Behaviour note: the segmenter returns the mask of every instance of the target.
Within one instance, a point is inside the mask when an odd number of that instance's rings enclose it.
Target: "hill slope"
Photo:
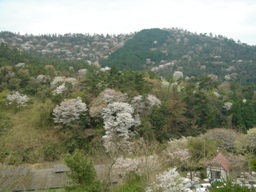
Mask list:
[[[241,43],[220,35],[192,33],[186,30],[174,28],[168,29],[145,29],[134,34],[106,35],[71,34],[59,35],[55,34],[51,35],[41,35],[39,36],[14,34],[9,32],[0,32],[0,41],[5,43],[20,50],[26,51],[36,56],[65,61],[79,61],[98,66],[109,67],[115,66],[119,69],[136,70],[144,70],[151,71],[165,77],[172,77],[175,71],[181,71],[186,78],[206,76],[223,81],[235,81],[242,84],[255,83],[255,76],[256,70],[255,66],[256,54],[256,47]]]
[[[216,36],[204,34],[197,34],[189,32],[185,30],[172,28],[174,29],[149,29],[143,30],[135,34],[133,38],[128,40],[123,47],[114,52],[106,59],[101,61],[102,66],[115,66],[120,69],[141,70],[150,70],[165,76],[171,76],[175,70],[182,71],[186,77],[187,76],[215,75],[221,80],[239,79],[240,81],[247,82],[254,82],[255,64],[254,60],[256,59],[256,48],[253,46],[249,46],[220,35]],[[245,77],[244,74],[248,74]]]

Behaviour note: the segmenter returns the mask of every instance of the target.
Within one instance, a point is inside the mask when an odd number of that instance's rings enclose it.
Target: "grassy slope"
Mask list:
[[[47,118],[50,116],[52,108],[52,104],[49,100],[44,103],[40,103],[37,101],[32,102],[27,108],[21,109],[16,113],[11,110],[7,112],[11,119],[12,126],[7,130],[7,132],[0,137],[0,147],[8,152],[9,156],[13,153],[29,153],[29,160],[33,162],[33,161],[38,162],[42,161],[42,155],[41,155],[43,147],[46,145],[57,140],[54,136],[54,131],[52,131],[47,123]],[[21,155],[24,156],[25,154]]]

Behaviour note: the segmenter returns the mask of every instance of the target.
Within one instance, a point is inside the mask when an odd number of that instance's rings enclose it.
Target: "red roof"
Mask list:
[[[216,163],[221,165],[225,171],[228,171],[230,166],[230,164],[227,158],[220,152],[221,153],[218,153],[216,157],[210,162],[212,163]]]

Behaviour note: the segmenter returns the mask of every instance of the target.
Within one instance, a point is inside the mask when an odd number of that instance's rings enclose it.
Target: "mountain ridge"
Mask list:
[[[254,73],[256,73],[255,65],[256,55],[256,47],[230,39],[221,35],[217,35],[202,33],[199,34],[176,28],[166,29],[153,28],[151,29],[144,29],[133,34],[107,35],[94,34],[94,35],[85,34],[45,35],[36,36],[32,35],[21,35],[8,32],[0,32],[0,42],[8,44],[21,50],[29,52],[38,56],[42,56],[67,61],[79,60],[99,67],[116,67],[121,70],[146,70],[168,78],[172,78],[175,71],[181,71],[185,77],[189,78],[201,76],[208,76],[223,81],[227,81],[232,80],[247,83],[255,82]]]

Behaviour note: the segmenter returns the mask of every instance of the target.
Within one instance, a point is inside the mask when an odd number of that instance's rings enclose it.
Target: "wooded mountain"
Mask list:
[[[123,47],[110,54],[108,58],[101,61],[102,66],[115,66],[120,69],[139,70],[149,70],[160,74],[164,76],[170,76],[170,78],[175,71],[181,71],[186,77],[206,75],[211,77],[214,76],[220,80],[232,80],[236,79],[243,83],[254,82],[255,80],[255,70],[256,48],[255,46],[250,46],[239,41],[237,43],[232,39],[219,35],[196,34],[185,30],[172,28],[174,29],[146,29],[139,32],[134,35],[133,38],[128,40]]]
[[[114,35],[100,35],[96,34],[92,35],[87,34],[43,35],[38,36],[13,34],[9,32],[0,32],[0,42],[3,42],[22,50],[41,56],[49,57],[60,60],[66,60],[71,61],[76,60],[85,61],[91,64],[111,67],[114,66],[121,70],[142,70],[151,71],[165,77],[172,77],[175,71],[181,71],[186,78],[205,76],[222,81],[236,81],[243,84],[255,82],[255,71],[256,47],[248,45],[220,35],[206,34],[198,34],[190,32],[186,30],[176,28],[166,29],[145,29],[134,34],[124,35],[126,34]]]

